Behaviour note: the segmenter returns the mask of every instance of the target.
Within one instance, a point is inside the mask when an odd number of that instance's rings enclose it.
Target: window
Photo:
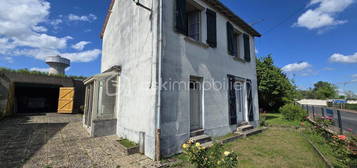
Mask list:
[[[198,41],[200,40],[200,12],[198,11],[194,11],[189,13],[188,14],[188,36]]]
[[[229,22],[227,22],[227,42],[228,54],[241,59],[247,62],[249,62],[251,61],[250,50],[250,38],[248,34],[244,34],[239,32],[238,30],[234,29],[233,25]],[[243,53],[243,55],[240,54]]]
[[[232,47],[233,45],[232,56],[233,56],[237,58],[244,59],[241,54],[241,42],[242,34],[239,32],[235,30],[233,32],[233,43]]]
[[[236,100],[236,106],[237,106],[236,108],[238,113],[243,113],[243,102],[244,104],[243,97],[243,83],[239,82],[235,82]]]
[[[201,37],[201,11],[204,9],[191,0],[176,0],[176,29],[178,32],[190,37],[195,40],[199,41]]]

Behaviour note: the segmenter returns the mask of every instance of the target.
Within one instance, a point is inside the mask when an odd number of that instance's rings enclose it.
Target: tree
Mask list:
[[[303,90],[298,91],[303,95],[303,98],[310,99],[329,99],[336,98],[340,97],[338,95],[337,88],[336,86],[332,84],[327,82],[320,81],[316,83],[315,83],[313,89]]]
[[[336,98],[338,94],[336,86],[332,84],[327,82],[320,81],[316,83],[315,82],[313,92],[315,96],[316,99],[325,99]]]
[[[258,83],[259,103],[260,107],[268,111],[276,111],[282,106],[287,103],[289,103],[293,101],[297,94],[295,86],[282,71],[281,69],[275,66],[271,55],[257,59],[257,73]]]

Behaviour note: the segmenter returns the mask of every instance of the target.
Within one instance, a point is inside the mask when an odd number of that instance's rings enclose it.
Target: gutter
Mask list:
[[[162,46],[163,37],[162,33],[163,27],[163,23],[162,25],[163,18],[162,14],[163,10],[163,0],[158,0],[158,10],[157,17],[158,21],[157,32],[157,50],[156,63],[153,64],[156,64],[156,84],[155,105],[155,121],[156,119],[155,126],[155,160],[159,162],[161,155],[160,148],[160,129],[161,127],[160,122],[161,102],[161,84],[162,80],[161,75],[161,60],[163,51]]]

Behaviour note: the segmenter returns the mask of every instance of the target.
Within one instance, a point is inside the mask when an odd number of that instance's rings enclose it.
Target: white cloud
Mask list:
[[[47,49],[24,49],[20,50],[16,50],[12,53],[17,56],[21,55],[26,56],[30,56],[36,58],[36,59],[45,60],[46,57],[49,56],[59,55],[63,57],[67,58],[71,60],[71,62],[89,62],[94,60],[99,57],[100,53],[101,55],[101,50],[97,49],[89,50],[80,52],[66,53],[62,53],[56,50]]]
[[[67,41],[71,38],[65,37],[60,38],[43,33],[47,31],[46,27],[39,25],[45,22],[49,14],[50,4],[43,0],[20,0],[16,1],[0,1],[0,38],[6,39],[6,45],[2,40],[2,45],[13,46],[6,51],[1,52],[6,52],[10,49],[17,47],[28,47],[45,48],[60,49],[66,47]],[[4,49],[4,47],[2,46],[0,48]]]
[[[80,16],[73,14],[69,14],[68,17],[69,20],[72,21],[83,21],[90,22],[95,20],[98,18],[93,14],[92,14]]]
[[[62,56],[69,59],[74,62],[89,62],[98,58],[101,53],[101,50],[97,49],[93,49],[95,50],[91,50],[75,53],[62,53],[61,56]]]
[[[73,49],[80,50],[80,51],[84,49],[86,45],[92,43],[88,41],[81,41],[77,43],[78,44],[72,45],[72,47]]]
[[[352,77],[353,78],[357,78],[357,74],[353,74]]]
[[[9,56],[5,56],[4,59],[6,61],[9,63],[13,63],[14,62],[13,58]]]
[[[62,19],[55,19],[51,21],[50,20],[50,24],[54,26],[56,26],[62,23],[63,23]]]
[[[281,69],[285,72],[297,72],[305,70],[311,67],[311,65],[307,62],[297,62],[299,63],[294,63],[286,65]]]
[[[311,30],[313,29],[324,28],[331,26],[347,23],[347,21],[345,20],[340,20],[336,19],[337,14],[341,12],[342,12],[354,2],[354,0],[311,0],[309,6],[310,7],[314,5],[319,5],[316,8],[307,10],[307,11],[300,16],[295,24],[295,26],[302,27],[304,27]]]
[[[46,25],[55,27],[63,22],[63,16],[61,15],[56,19],[52,20],[48,20],[50,13],[50,3],[45,0],[0,0],[0,55],[1,59],[9,62],[13,61],[14,56],[28,56],[36,59],[43,60],[48,56],[55,55],[61,55],[66,56],[75,62],[88,62],[97,58],[100,54],[102,50],[94,49],[76,53],[68,53],[64,52],[68,47],[68,41],[74,38],[69,36],[59,37],[48,34]],[[98,18],[92,14],[84,17],[80,16],[78,20],[91,21]],[[78,45],[78,49],[84,50],[85,45]]]
[[[329,60],[332,62],[347,63],[357,63],[357,52],[352,55],[345,55],[337,53],[334,54],[330,56]]]
[[[30,69],[30,71],[34,71],[45,72],[49,72],[50,68],[42,68],[34,67]]]

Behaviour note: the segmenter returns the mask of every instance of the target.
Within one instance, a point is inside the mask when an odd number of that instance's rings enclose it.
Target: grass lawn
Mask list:
[[[290,121],[284,120],[282,115],[279,113],[267,113],[265,114],[261,114],[261,117],[266,119],[266,123],[270,126],[298,126],[302,123],[299,121]]]
[[[267,168],[269,167],[274,168],[281,167],[285,168],[294,167],[325,167],[324,163],[313,149],[311,145],[297,132],[279,128],[270,128],[263,133],[229,143],[224,146],[226,151],[234,151],[238,152],[239,160],[239,167],[250,168],[257,168],[262,167]],[[183,160],[184,161],[174,166],[175,167],[194,167],[189,164],[185,155],[181,154],[174,157],[179,160]]]
[[[118,142],[127,148],[131,148],[137,146],[137,144],[126,139],[120,139],[122,140],[118,140]]]

